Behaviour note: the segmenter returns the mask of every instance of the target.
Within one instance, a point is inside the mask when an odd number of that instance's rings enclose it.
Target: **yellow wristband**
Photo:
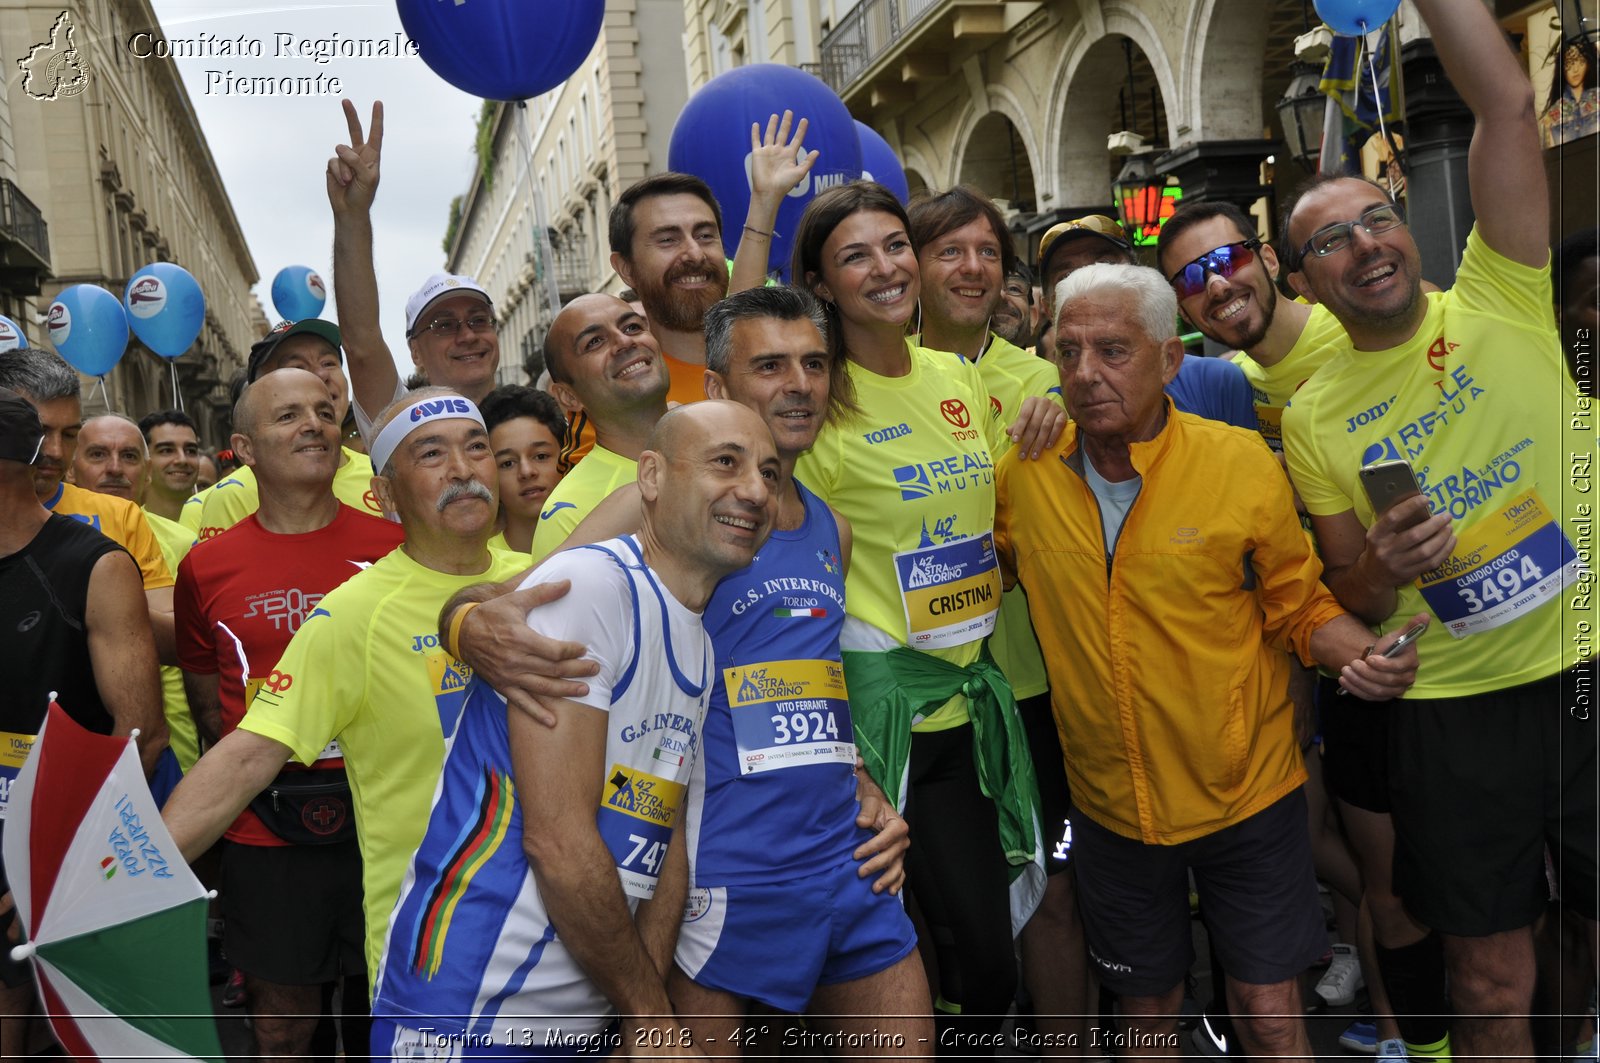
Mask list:
[[[446,642],[446,649],[455,658],[460,659],[459,638],[462,625],[465,618],[471,610],[481,603],[469,602],[458,608],[453,615],[448,626]]]

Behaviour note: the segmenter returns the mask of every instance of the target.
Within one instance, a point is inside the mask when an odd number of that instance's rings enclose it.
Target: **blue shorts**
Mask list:
[[[535,1017],[531,1021],[508,1014],[495,1023],[492,1039],[448,1033],[425,1025],[428,1020],[412,1019],[403,1025],[392,1018],[373,1017],[370,1028],[370,1062],[423,1060],[434,1061],[479,1059],[537,1063],[541,1061],[567,1061],[607,1057],[622,1045],[618,1024],[614,1021],[602,1031],[568,1038],[565,1043],[548,1043],[548,1017]]]
[[[858,877],[859,861],[849,859],[829,871],[776,884],[744,885],[690,889],[674,961],[697,984],[744,998],[751,998],[786,1013],[801,1013],[817,987],[860,979],[890,968],[916,948],[916,934],[899,897],[871,892],[873,878]]]

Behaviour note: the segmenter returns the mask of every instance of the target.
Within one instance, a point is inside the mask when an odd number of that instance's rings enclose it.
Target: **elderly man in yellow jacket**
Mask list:
[[[1154,269],[1098,263],[1076,271],[1057,288],[1057,355],[1073,427],[1038,461],[999,464],[996,542],[1008,582],[1021,582],[1044,654],[1075,807],[1073,851],[1087,936],[1102,982],[1119,994],[1127,1025],[1118,1046],[1138,1056],[1178,1054],[1176,1016],[1192,952],[1187,894],[1192,869],[1245,1049],[1254,1059],[1310,1056],[1295,978],[1326,949],[1301,789],[1306,777],[1293,726],[1285,650],[1338,673],[1350,694],[1379,701],[1401,695],[1415,678],[1415,649],[1383,657],[1395,635],[1379,639],[1341,607],[1320,580],[1321,566],[1298,521],[1288,480],[1258,434],[1176,411],[1162,392],[1183,359],[1173,291]]]

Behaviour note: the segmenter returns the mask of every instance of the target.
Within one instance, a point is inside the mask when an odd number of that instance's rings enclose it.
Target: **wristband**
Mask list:
[[[448,626],[445,644],[447,651],[458,660],[460,660],[459,639],[461,628],[465,618],[471,610],[477,607],[481,603],[469,602],[459,607],[452,616]]]
[[[760,230],[747,224],[742,228],[747,232],[760,236],[769,238],[773,235],[772,232]]]

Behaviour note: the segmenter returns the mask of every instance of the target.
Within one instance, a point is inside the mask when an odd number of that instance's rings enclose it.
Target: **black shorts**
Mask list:
[[[1448,935],[1483,936],[1530,926],[1547,904],[1546,848],[1555,863],[1563,903],[1588,919],[1597,918],[1597,836],[1600,831],[1600,779],[1597,775],[1594,664],[1581,676],[1574,670],[1514,688],[1452,699],[1401,699],[1391,719],[1391,761],[1400,768],[1391,780],[1396,845],[1394,865],[1395,891],[1419,921]]]
[[[1038,785],[1046,873],[1053,876],[1067,869],[1071,839],[1069,822],[1070,794],[1059,737],[1048,693],[1018,701],[1019,713],[1027,739]]]
[[[362,864],[357,840],[327,845],[253,846],[226,841],[223,851],[218,895],[224,921],[223,950],[231,964],[248,975],[279,985],[315,985],[333,981],[342,974],[365,975]]]
[[[1337,799],[1367,811],[1386,814],[1392,810],[1389,792],[1389,718],[1395,702],[1370,702],[1351,695],[1339,695],[1338,680],[1320,676],[1317,687],[1317,701],[1322,738],[1322,766],[1327,789]]]
[[[1159,996],[1181,983],[1194,958],[1187,876],[1192,869],[1211,943],[1228,976],[1248,984],[1271,985],[1297,976],[1326,952],[1327,939],[1312,861],[1305,794],[1299,787],[1261,812],[1212,834],[1175,845],[1151,845],[1113,833],[1083,814],[1075,822],[1073,850],[1079,900],[1091,957],[1102,983],[1121,995]]]

